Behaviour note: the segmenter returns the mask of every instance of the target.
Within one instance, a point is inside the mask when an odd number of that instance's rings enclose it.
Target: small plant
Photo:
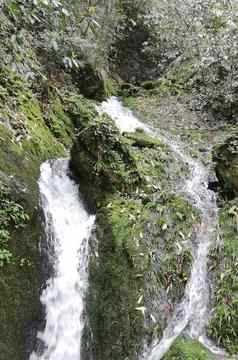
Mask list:
[[[12,229],[17,228],[24,226],[29,218],[25,212],[22,206],[14,201],[11,197],[9,188],[4,184],[0,181],[0,268],[7,264],[11,263],[13,259],[13,255],[8,248],[8,243],[10,239]]]

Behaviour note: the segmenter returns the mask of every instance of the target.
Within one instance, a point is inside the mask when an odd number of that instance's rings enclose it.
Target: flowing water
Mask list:
[[[68,176],[68,160],[56,160],[52,161],[48,161],[41,166],[41,173],[39,183],[40,195],[45,218],[45,230],[49,255],[49,260],[54,269],[52,277],[47,282],[46,287],[41,296],[41,301],[45,308],[46,314],[46,323],[44,332],[38,333],[38,337],[43,346],[43,350],[32,354],[29,360],[80,360],[81,341],[81,337],[84,326],[83,312],[84,306],[84,297],[87,286],[88,239],[94,224],[94,216],[89,215],[85,209],[79,195],[77,186]]]
[[[197,160],[195,160],[185,152],[181,144],[171,139],[168,135],[159,133],[153,129],[146,126],[135,117],[130,110],[125,109],[119,101],[114,96],[103,103],[98,109],[99,113],[104,112],[113,118],[116,124],[121,132],[135,131],[138,128],[142,128],[146,131],[158,137],[168,145],[180,161],[187,165],[189,169],[189,173],[188,178],[185,182],[182,191],[193,206],[199,210],[200,214],[201,222],[196,231],[196,238],[193,245],[193,252],[194,260],[189,281],[188,281],[184,297],[182,301],[175,310],[171,320],[165,330],[161,342],[155,343],[150,353],[146,355],[146,359],[151,360],[160,360],[169,349],[178,336],[186,329],[191,338],[196,339],[202,342],[214,352],[222,353],[221,351],[212,346],[205,337],[205,328],[209,314],[208,310],[209,300],[209,286],[207,276],[207,266],[208,254],[212,243],[216,240],[217,216],[218,211],[216,203],[216,198],[214,193],[208,189],[208,170]]]
[[[103,101],[101,105],[97,107],[97,109],[100,114],[105,113],[111,117],[115,122],[116,126],[117,126],[121,133],[126,132],[134,132],[137,128],[141,128],[145,130],[146,131],[150,131],[148,127],[144,124],[139,121],[133,114],[131,110],[124,107],[121,103],[116,97],[112,97],[107,100],[108,101]]]

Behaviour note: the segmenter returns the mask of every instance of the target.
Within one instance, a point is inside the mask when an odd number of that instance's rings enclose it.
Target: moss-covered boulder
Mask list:
[[[193,225],[198,219],[198,213],[180,196],[175,196],[173,192],[175,183],[185,175],[187,169],[180,165],[168,147],[159,140],[146,134],[142,131],[121,135],[111,120],[107,116],[100,117],[88,111],[86,117],[78,115],[78,135],[71,153],[71,166],[74,174],[87,201],[93,205],[97,215],[96,226],[96,239],[90,244],[92,248],[89,267],[89,288],[87,298],[88,325],[84,335],[84,349],[93,349],[94,357],[101,360],[137,359],[142,351],[144,339],[149,343],[154,337],[158,338],[171,315],[174,307],[181,298],[191,269],[192,257],[189,247],[185,240],[193,238]]]
[[[216,167],[215,170],[221,186],[223,196],[229,199],[231,199],[238,195],[238,136],[233,135],[232,137],[228,137],[225,142],[221,145],[216,147],[214,154],[214,159],[216,163]]]
[[[188,232],[192,230],[193,212],[186,202],[179,198],[165,199],[163,204],[156,201],[144,202],[143,198],[116,193],[106,197],[97,210],[96,242],[92,244],[92,251],[89,269],[89,290],[86,303],[89,325],[93,335],[91,344],[96,359],[138,359],[139,355],[143,349],[143,340],[151,341],[154,337],[158,338],[172,312],[173,308],[181,298],[190,272],[192,259],[191,252],[182,245],[182,236],[189,236]],[[183,223],[188,221],[186,230]],[[176,235],[180,232],[180,236]]]
[[[87,119],[81,118],[82,123],[80,124],[78,137],[71,152],[72,156],[72,165],[80,180],[80,185],[83,193],[89,203],[100,201],[103,196],[107,193],[118,191],[129,192],[136,188],[140,184],[141,179],[137,169],[135,161],[131,155],[122,137],[112,121],[106,116],[98,116],[91,113]]]

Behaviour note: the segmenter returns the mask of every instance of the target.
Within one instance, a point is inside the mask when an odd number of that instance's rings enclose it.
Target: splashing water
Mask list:
[[[160,360],[169,349],[178,336],[186,329],[191,337],[200,341],[215,352],[223,354],[223,352],[211,345],[209,346],[204,334],[208,318],[209,288],[207,277],[207,260],[209,251],[212,244],[216,239],[216,230],[218,218],[218,212],[215,195],[212,191],[208,190],[208,171],[199,161],[195,160],[184,152],[182,145],[172,140],[166,135],[159,134],[158,132],[146,126],[137,119],[135,117],[130,110],[125,109],[119,101],[113,97],[102,103],[98,110],[101,113],[105,112],[113,118],[117,126],[121,132],[134,131],[138,128],[141,128],[165,142],[174,152],[178,159],[188,166],[190,174],[183,187],[182,191],[188,199],[200,212],[201,222],[196,231],[196,237],[193,250],[194,260],[190,278],[187,284],[184,297],[182,301],[175,310],[171,320],[165,330],[161,342],[155,343],[149,355],[147,354],[145,358],[149,360]]]
[[[84,297],[87,285],[88,240],[94,223],[95,218],[87,213],[80,198],[76,184],[68,177],[68,160],[56,160],[44,163],[41,167],[41,173],[39,185],[46,226],[45,230],[49,252],[49,259],[53,266],[54,270],[54,274],[47,282],[46,287],[41,296],[41,302],[45,306],[46,314],[46,324],[44,332],[38,334],[39,340],[43,343],[44,349],[39,353],[34,353],[30,356],[30,360],[80,360],[81,338],[84,325],[83,314],[84,304]]]

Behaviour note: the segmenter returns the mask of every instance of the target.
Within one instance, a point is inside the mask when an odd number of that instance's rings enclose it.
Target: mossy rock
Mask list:
[[[144,335],[144,319],[143,315],[137,308],[143,282],[143,274],[148,265],[148,255],[144,246],[140,238],[140,233],[143,233],[144,224],[148,216],[140,201],[129,200],[116,195],[108,198],[106,206],[102,206],[97,212],[97,247],[91,257],[90,266],[89,281],[90,285],[87,300],[87,311],[89,318],[90,329],[93,333],[92,345],[95,358],[107,360],[112,359],[137,359],[141,349],[141,340]]]
[[[9,243],[9,248],[13,254],[12,263],[0,268],[0,282],[1,286],[0,305],[1,309],[0,316],[0,330],[2,335],[0,348],[1,348],[0,360],[12,359],[14,360],[23,359],[28,359],[31,351],[33,350],[36,339],[36,333],[40,326],[42,319],[40,300],[40,289],[43,279],[43,275],[41,269],[41,260],[38,251],[38,243],[43,231],[40,225],[40,220],[36,211],[30,214],[30,220],[23,229],[11,232],[11,239]]]
[[[80,131],[92,124],[94,120],[98,115],[95,105],[96,105],[96,103],[90,100],[85,98],[81,95],[76,93],[71,93],[71,92],[65,95],[65,110],[72,120],[75,127]]]
[[[228,138],[222,145],[216,147],[214,151],[214,160],[216,164],[215,170],[216,170],[217,177],[220,183],[222,195],[229,199],[231,199],[238,195],[238,136],[233,135],[233,136]]]
[[[213,355],[198,342],[183,338],[181,338],[176,341],[168,352],[163,358],[163,360],[212,360],[214,359]]]
[[[96,204],[97,201],[101,201],[105,194],[117,191],[130,192],[134,189],[141,183],[141,179],[137,170],[136,164],[127,147],[122,137],[112,121],[106,116],[98,116],[91,119],[84,125],[84,121],[82,118],[81,130],[71,152],[71,165],[74,171],[77,175],[79,179],[82,191],[88,202]]]
[[[169,241],[169,229],[167,240],[163,239],[162,233],[167,232],[158,225],[159,204],[155,202],[144,204],[140,199],[117,194],[108,196],[97,210],[96,231],[96,243],[93,244],[89,268],[89,291],[87,297],[88,330],[84,340],[84,346],[89,343],[93,350],[94,357],[98,359],[138,359],[143,349],[143,339],[151,343],[153,336],[160,337],[165,323],[159,321],[164,317],[159,312],[166,309],[166,304],[160,304],[158,299],[157,309],[154,303],[155,295],[167,294],[169,303],[175,305],[180,299],[184,291],[192,261],[191,253],[184,248],[178,255],[174,241],[173,235]],[[174,233],[180,229],[180,222],[187,221],[176,214],[181,207],[177,206],[178,200],[170,199],[169,212],[180,217],[180,220],[174,218],[173,223]],[[165,247],[159,256],[158,248],[162,248]],[[153,262],[156,253],[156,263]],[[153,323],[156,317],[157,322]],[[92,336],[88,337],[91,331]]]
[[[182,245],[183,239],[191,237],[193,232],[193,224],[199,216],[182,197],[172,195],[173,184],[184,175],[184,169],[171,152],[167,145],[142,131],[121,135],[108,116],[95,117],[93,112],[84,108],[82,117],[78,111],[77,121],[79,132],[72,151],[71,164],[74,175],[79,182],[81,191],[89,204],[93,204],[97,216],[96,225],[97,238],[96,244],[92,245],[92,254],[89,267],[89,289],[87,301],[88,325],[83,342],[85,348],[93,347],[94,357],[100,360],[129,358],[127,359],[137,359],[142,350],[143,338],[150,342],[154,336],[160,336],[169,314],[165,310],[169,303],[173,308],[182,297],[191,268],[192,258],[190,250]]]
[[[78,69],[72,69],[72,79],[79,89],[81,94],[88,98],[94,99],[101,100],[110,92],[111,88],[110,84],[106,80],[102,73],[98,72],[91,64],[86,63]]]
[[[10,252],[11,256],[10,261],[4,263],[0,268],[0,282],[1,286],[0,301],[1,312],[0,313],[0,329],[2,336],[0,347],[1,347],[0,359],[4,360],[9,358],[14,359],[27,359],[34,343],[37,329],[41,319],[40,300],[40,288],[43,277],[41,270],[41,257],[39,253],[39,241],[42,235],[41,219],[38,207],[38,196],[36,188],[32,186],[33,179],[29,179],[28,183],[20,181],[19,178],[8,176],[1,171],[1,183],[7,191],[5,195],[1,197],[0,201],[1,223],[1,230],[7,230],[9,234],[8,242],[0,243],[0,247],[4,247]],[[14,157],[9,159],[14,162],[11,165],[19,166]],[[25,170],[18,168],[18,172]]]
[[[163,146],[162,142],[159,140],[146,134],[144,131],[137,130],[135,133],[124,133],[123,135],[129,140],[129,144],[134,147],[141,148],[154,148],[158,146]]]

